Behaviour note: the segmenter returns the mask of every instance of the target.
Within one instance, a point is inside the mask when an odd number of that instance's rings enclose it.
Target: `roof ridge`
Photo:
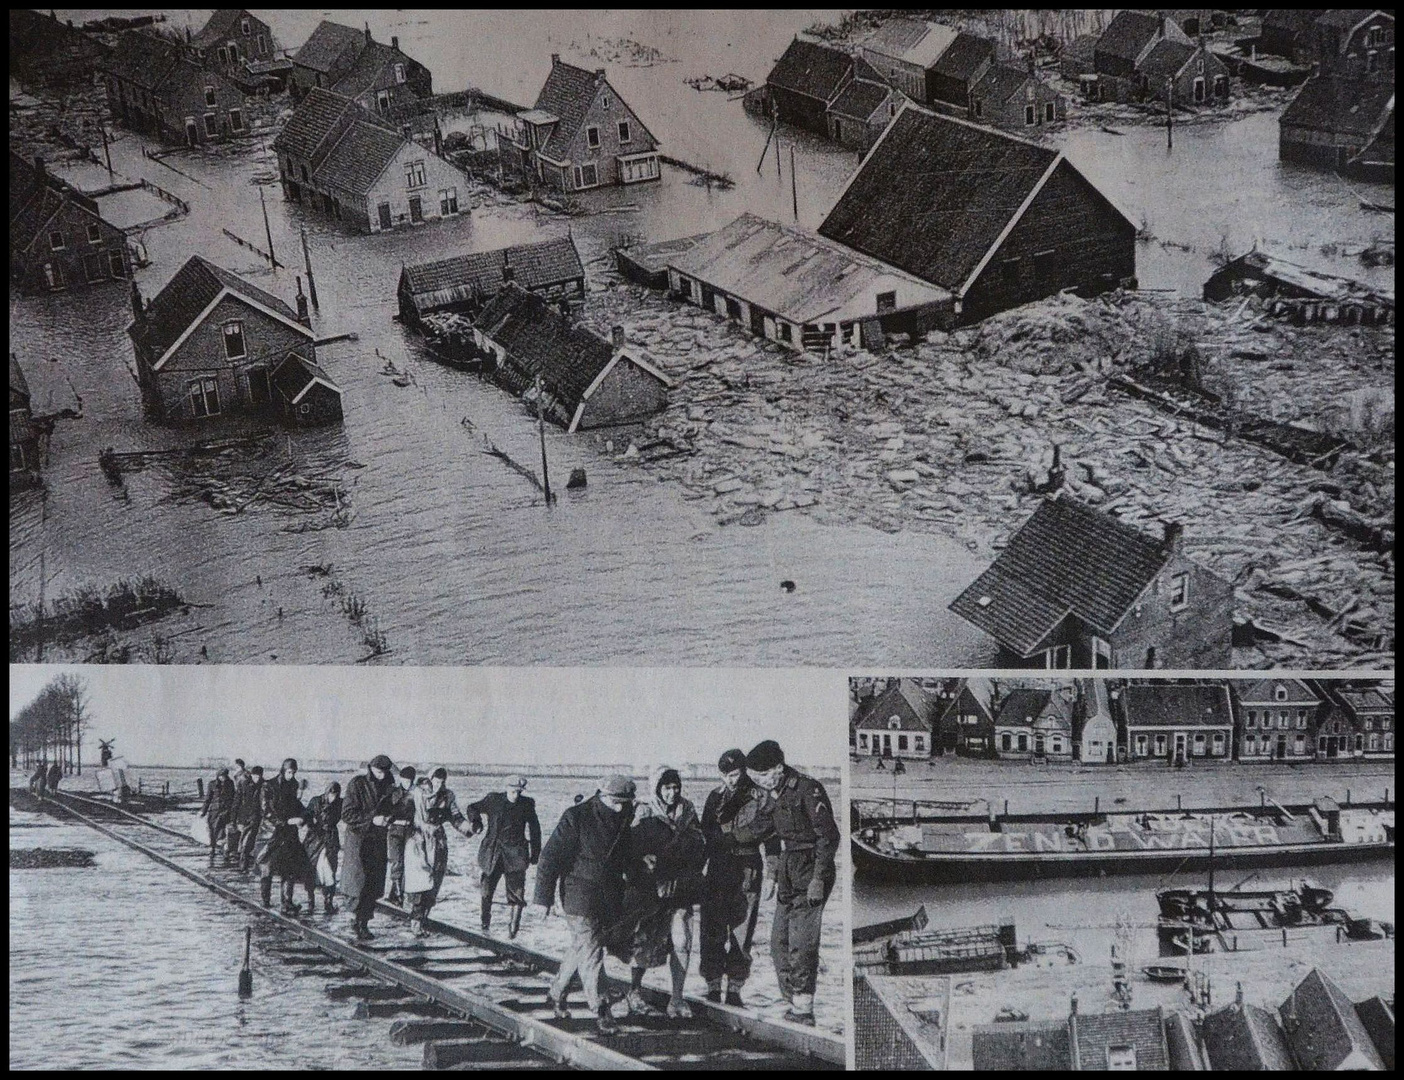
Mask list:
[[[927,108],[907,99],[903,107],[897,114],[897,118],[910,109],[941,120],[953,123],[976,130],[989,133],[1010,142],[1019,143],[1066,160],[1063,151],[985,124],[979,124],[967,119],[943,113]]]

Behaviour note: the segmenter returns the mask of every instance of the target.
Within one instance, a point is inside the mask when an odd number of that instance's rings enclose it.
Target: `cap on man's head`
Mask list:
[[[524,789],[527,785],[527,781],[525,777],[517,775],[509,778],[506,784],[506,789],[514,789],[520,791]]]
[[[604,779],[601,785],[601,793],[608,796],[632,800],[635,796],[636,788],[633,780],[619,775],[612,775]]]
[[[262,776],[264,771],[262,766],[255,765],[249,770],[251,774],[255,775]]]
[[[226,767],[220,767],[217,771],[217,777],[220,776],[228,777],[229,773],[229,769]]]
[[[399,770],[399,777],[405,779],[414,779],[417,774],[416,769],[412,766],[405,766]]]
[[[245,761],[241,758],[234,759],[234,764],[242,769],[245,765]]]
[[[738,748],[728,750],[721,755],[718,764],[718,770],[722,773],[727,773],[743,768],[746,764],[746,754]]]
[[[439,779],[447,779],[448,774],[445,767],[440,766],[435,768],[432,773],[432,778]]]
[[[295,758],[289,758],[284,760],[281,766],[285,769],[289,767],[295,771],[298,770],[298,763]]]
[[[757,771],[764,771],[772,769],[784,763],[784,754],[778,743],[773,740],[764,740],[755,746],[746,756],[745,763],[749,769]]]
[[[376,756],[368,763],[369,767],[389,771],[393,769],[393,763],[387,755],[381,754]]]

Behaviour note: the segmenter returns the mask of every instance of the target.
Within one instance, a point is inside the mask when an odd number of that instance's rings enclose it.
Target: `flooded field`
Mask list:
[[[118,171],[149,178],[191,203],[191,216],[141,233],[154,264],[136,278],[150,297],[191,253],[202,253],[291,301],[301,228],[307,229],[321,303],[318,334],[356,333],[358,340],[323,346],[318,356],[344,391],[345,427],[281,435],[256,452],[195,469],[161,458],[112,487],[97,468],[98,453],[174,446],[195,436],[144,422],[130,371],[129,299],[120,286],[72,297],[10,298],[11,348],[25,365],[38,411],[68,407],[81,395],[83,419],[58,424],[46,468],[47,500],[34,493],[11,498],[11,604],[32,602],[55,597],[152,573],[194,607],[138,635],[132,659],[344,663],[374,658],[403,663],[989,665],[993,644],[945,609],[981,565],[963,543],[938,533],[887,533],[861,524],[774,513],[758,528],[722,526],[673,486],[556,429],[546,433],[553,477],[586,467],[590,487],[547,512],[530,483],[482,452],[484,437],[522,463],[538,461],[534,420],[498,388],[434,364],[391,319],[400,264],[573,231],[590,270],[622,234],[664,238],[716,228],[744,210],[790,218],[789,149],[795,149],[799,222],[817,226],[855,165],[857,155],[806,136],[784,135],[785,176],[777,178],[772,157],[756,172],[767,130],[724,94],[694,92],[684,78],[733,71],[759,81],[794,33],[825,12],[687,13],[600,14],[554,11],[525,23],[513,13],[342,13],[429,64],[441,91],[472,85],[529,105],[556,52],[585,66],[603,66],[671,153],[735,178],[732,191],[705,190],[671,167],[661,183],[586,194],[592,216],[568,219],[494,201],[453,222],[378,237],[355,237],[320,215],[283,201],[264,147],[170,155],[173,170],[142,158],[138,137],[125,132],[111,150]],[[1274,116],[1184,130],[1169,158],[1152,128],[1115,136],[1088,128],[1067,134],[1068,154],[1157,237],[1189,248],[1140,245],[1142,285],[1196,292],[1223,233],[1338,272],[1361,272],[1345,251],[1393,223],[1365,213],[1342,180],[1278,165]],[[341,518],[256,500],[236,515],[209,504],[211,481],[253,491],[259,479],[284,465],[334,491]],[[220,230],[266,245],[256,180],[263,183],[274,250],[291,267],[273,273]],[[286,44],[303,41],[320,15],[293,11],[275,14],[274,29]],[[381,373],[387,358],[413,380],[401,388]],[[365,609],[361,624],[343,617],[347,596]],[[214,438],[242,433],[238,424],[222,424]],[[375,658],[369,626],[387,650]]]

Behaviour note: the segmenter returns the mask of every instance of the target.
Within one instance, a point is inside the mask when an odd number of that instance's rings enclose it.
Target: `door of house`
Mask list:
[[[259,406],[267,404],[271,397],[268,368],[260,366],[250,369],[248,376],[248,382],[250,402],[252,405]]]
[[[1287,757],[1287,743],[1285,735],[1279,735],[1277,741],[1277,748],[1276,757],[1280,759]]]
[[[392,227],[391,205],[387,202],[379,203],[378,210],[379,222],[381,229],[388,229]]]
[[[1193,85],[1193,98],[1196,103],[1202,103],[1205,99],[1205,82],[1203,78],[1195,78]]]
[[[763,312],[753,305],[750,310],[750,327],[753,333],[759,336],[765,337],[765,321]]]
[[[1045,739],[1043,733],[1035,733],[1034,753],[1038,756],[1043,756],[1045,752]]]
[[[1186,757],[1186,737],[1184,733],[1176,733],[1175,738],[1175,760],[1182,763]]]
[[[198,131],[195,119],[194,117],[185,117],[185,132],[187,141],[187,145],[192,147],[198,144]]]
[[[422,199],[418,196],[412,196],[408,199],[410,219],[412,223],[419,223],[423,221],[422,206]]]
[[[882,741],[883,747],[882,752],[884,757],[891,757],[892,747],[891,735],[885,732],[882,737]]]

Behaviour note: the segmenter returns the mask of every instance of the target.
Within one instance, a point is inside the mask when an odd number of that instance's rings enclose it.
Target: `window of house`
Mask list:
[[[865,733],[859,733],[858,738],[858,745],[861,747],[866,748],[868,744],[868,735]]]
[[[217,104],[215,89],[213,86],[206,86],[204,91],[205,95],[205,102],[207,106],[213,106]]]
[[[227,66],[228,62],[228,50],[222,46],[216,50],[216,54],[218,62],[221,66]]]
[[[1155,735],[1155,751],[1158,756],[1165,754],[1167,746],[1167,737],[1162,734]]]
[[[383,115],[388,115],[390,110],[391,94],[389,90],[383,89],[377,92],[377,109]]]
[[[204,126],[207,137],[214,137],[218,134],[217,117],[215,113],[206,113],[203,118]]]
[[[610,98],[608,94],[604,94],[601,99],[602,107],[607,110],[610,108]]]
[[[1224,735],[1221,733],[1214,733],[1212,743],[1212,751],[1214,756],[1222,756],[1224,749]]]
[[[1128,1045],[1114,1044],[1107,1047],[1107,1067],[1109,1071],[1137,1071],[1137,1061],[1135,1047]]]
[[[1327,740],[1325,736],[1319,736],[1318,745],[1319,752],[1323,754],[1326,753],[1327,745]]]
[[[86,279],[89,283],[102,280],[104,276],[102,260],[99,253],[91,253],[84,256],[84,268]]]
[[[919,734],[913,736],[913,749],[918,752],[924,751],[924,736]]]
[[[898,750],[903,751],[908,750],[908,737],[905,735],[898,735]]]
[[[1297,710],[1296,726],[1298,729],[1302,729],[1306,727],[1307,714],[1306,710]]]
[[[1026,126],[1031,126],[1035,124],[1037,120],[1037,114],[1035,106],[1031,104],[1025,106],[1024,117]]]
[[[590,148],[598,148],[600,145],[600,139],[599,128],[596,126],[589,126],[586,128],[587,144]]]
[[[1001,749],[1005,751],[1010,751],[1012,748],[1012,735],[1007,732],[1001,733]]]
[[[1055,121],[1056,117],[1056,106],[1055,102],[1046,102],[1044,108],[1044,117],[1045,121],[1050,123]]]
[[[245,357],[247,353],[243,324],[241,320],[232,320],[223,324],[223,339],[227,359],[237,359]]]
[[[65,249],[66,243],[62,231],[51,231],[49,234],[49,240],[51,251],[60,251]]]
[[[631,131],[629,122],[626,119],[618,122],[618,135],[620,144],[628,144],[631,140]]]
[[[188,385],[188,393],[192,415],[197,418],[217,415],[221,412],[217,380],[213,377],[202,377],[191,381]]]
[[[1197,733],[1194,738],[1194,752],[1199,755],[1203,755],[1206,751],[1207,743],[1206,735],[1202,733]]]
[[[1288,691],[1284,685],[1276,684],[1274,691],[1274,698],[1278,701],[1285,701],[1288,697]]]
[[[1139,733],[1136,737],[1136,752],[1137,756],[1143,757],[1147,755],[1148,736]]]
[[[1047,669],[1067,669],[1072,667],[1071,660],[1071,645],[1060,645],[1045,651],[1045,665]]]
[[[1302,755],[1305,751],[1305,736],[1299,732],[1295,737],[1295,752]]]
[[[1246,728],[1255,728],[1257,716],[1255,710],[1248,710],[1246,718]]]
[[[447,216],[458,213],[458,204],[456,187],[445,189],[441,189],[439,193],[441,212],[441,216]]]
[[[86,228],[87,237],[89,244],[99,244],[103,241],[100,226],[95,223],[89,223]]]
[[[889,291],[877,294],[876,299],[876,311],[880,313],[894,311],[896,308],[896,291]]]
[[[1387,751],[1392,751],[1393,748],[1392,743],[1392,734],[1386,734],[1383,738],[1383,749]]]
[[[125,267],[122,253],[119,251],[110,251],[108,254],[108,263],[110,276],[114,278],[121,278],[125,277]]]
[[[231,131],[236,132],[240,132],[244,130],[241,110],[237,109],[231,109],[229,113]]]
[[[1180,610],[1188,606],[1189,594],[1189,573],[1179,573],[1171,576],[1170,606],[1172,611]]]
[[[402,84],[406,82],[406,71],[404,63],[396,63],[394,66],[394,78],[397,85]]]
[[[241,31],[244,36],[250,36],[251,32],[251,24],[249,18],[243,18],[241,21]]]
[[[973,114],[977,119],[983,117],[983,100],[978,98],[972,98],[972,108]]]
[[[421,160],[407,163],[405,167],[406,183],[408,188],[415,188],[424,186],[426,182],[425,175],[425,163]]]
[[[1017,737],[1017,747],[1019,751],[1028,751],[1028,735],[1020,733]]]
[[[585,187],[593,187],[598,185],[598,166],[592,163],[580,166],[581,178],[581,184]]]
[[[260,56],[266,55],[268,51],[267,44],[267,35],[260,33],[258,36],[258,52]]]
[[[1257,741],[1256,736],[1250,736],[1245,737],[1244,752],[1247,755],[1254,755],[1257,751]]]
[[[784,322],[777,322],[777,328],[779,339],[783,342],[792,343],[793,338],[791,325]]]

